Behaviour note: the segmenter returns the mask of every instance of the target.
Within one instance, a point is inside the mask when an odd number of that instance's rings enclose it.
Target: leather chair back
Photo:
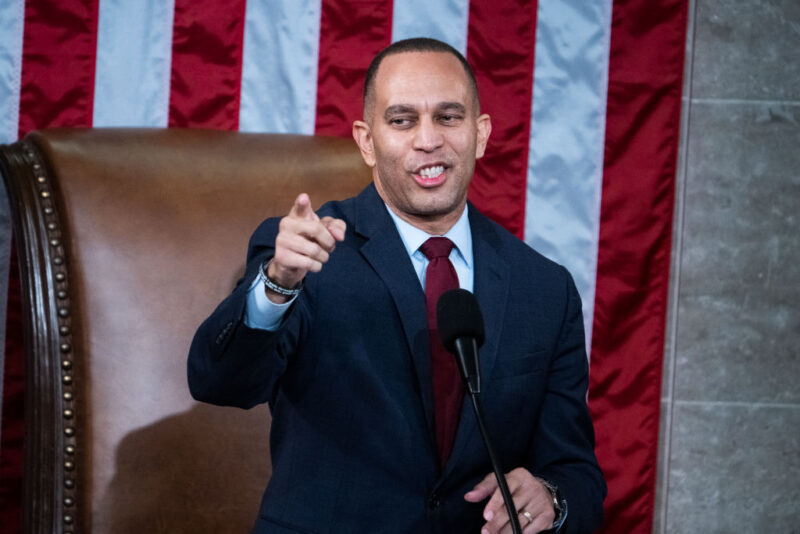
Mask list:
[[[248,237],[263,218],[285,214],[300,191],[309,192],[314,206],[357,194],[371,179],[352,140],[330,138],[191,130],[57,130],[36,132],[0,151],[0,167],[9,193],[22,285],[26,356],[25,533],[213,533],[250,531],[270,472],[268,444],[269,413],[265,406],[248,411],[197,404],[189,395],[186,382],[186,356],[194,330],[230,290],[243,272]]]

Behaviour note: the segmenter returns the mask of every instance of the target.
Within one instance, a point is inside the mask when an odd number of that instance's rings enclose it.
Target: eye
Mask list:
[[[406,128],[410,127],[413,123],[412,119],[408,117],[393,117],[388,119],[389,125],[396,128]]]
[[[462,119],[461,115],[454,113],[446,113],[439,116],[439,121],[444,124],[453,124],[458,122]]]

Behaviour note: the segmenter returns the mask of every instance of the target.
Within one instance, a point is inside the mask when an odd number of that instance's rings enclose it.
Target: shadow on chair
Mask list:
[[[370,181],[370,174],[351,139],[191,130],[61,130],[34,132],[16,144],[0,147],[0,168],[9,194],[22,286],[26,372],[25,458],[23,528],[25,533],[244,532],[253,524],[262,492],[270,471],[267,441],[269,414],[265,406],[251,411],[198,405],[189,395],[186,380],[186,356],[194,330],[231,289],[243,270],[247,240],[262,218],[285,214],[298,192],[307,191],[315,202],[353,196]]]

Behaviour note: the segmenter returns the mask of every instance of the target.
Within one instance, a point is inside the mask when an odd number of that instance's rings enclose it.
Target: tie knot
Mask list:
[[[443,237],[432,237],[420,246],[420,249],[425,256],[430,260],[442,257],[448,257],[454,246],[453,242],[447,238]]]

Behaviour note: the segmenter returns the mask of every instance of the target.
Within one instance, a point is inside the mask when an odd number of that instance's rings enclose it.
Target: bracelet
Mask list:
[[[289,297],[293,297],[299,294],[303,288],[303,282],[301,281],[299,286],[293,289],[286,288],[278,285],[268,278],[267,272],[271,259],[269,259],[261,264],[259,271],[259,277],[268,289],[278,294]]]

